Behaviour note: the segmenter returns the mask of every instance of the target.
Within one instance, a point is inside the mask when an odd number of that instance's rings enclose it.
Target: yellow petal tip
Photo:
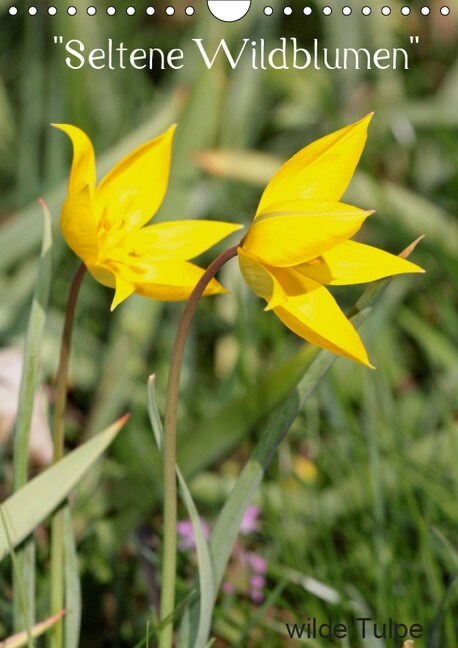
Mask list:
[[[365,116],[358,121],[355,125],[363,125],[367,124],[368,125],[371,121],[375,113],[373,112],[374,111],[370,112]]]
[[[116,290],[110,309],[111,312],[121,303],[135,291],[135,286],[124,280],[118,275],[116,275]]]
[[[67,133],[73,129],[77,130],[81,130],[77,127],[72,125],[60,123],[50,123],[51,126],[62,131]]]

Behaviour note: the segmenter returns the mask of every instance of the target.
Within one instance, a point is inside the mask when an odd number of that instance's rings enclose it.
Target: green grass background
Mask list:
[[[356,615],[424,625],[425,635],[415,647],[458,647],[458,436],[456,399],[458,379],[457,249],[458,149],[458,25],[455,6],[448,17],[440,16],[438,3],[431,3],[431,16],[421,17],[416,4],[410,17],[400,17],[398,2],[392,2],[392,17],[362,17],[356,4],[349,19],[340,15],[340,3],[330,17],[322,17],[319,1],[311,17],[303,17],[296,2],[293,17],[282,16],[282,3],[272,2],[274,15],[263,17],[259,1],[243,21],[228,26],[213,20],[200,3],[193,18],[185,17],[181,0],[173,18],[164,15],[166,3],[156,2],[156,16],[125,16],[123,4],[115,17],[106,16],[101,2],[97,17],[86,17],[84,2],[73,3],[80,11],[71,19],[61,11],[52,19],[41,9],[36,17],[6,15],[6,2],[0,2],[0,344],[21,346],[27,322],[41,236],[39,195],[47,199],[55,221],[54,280],[41,360],[51,399],[66,292],[77,261],[59,237],[58,218],[70,162],[70,144],[48,122],[71,122],[85,129],[95,143],[101,175],[134,146],[177,122],[171,183],[157,219],[216,218],[249,223],[274,165],[317,137],[375,111],[366,149],[348,194],[349,202],[378,211],[364,227],[359,239],[395,253],[421,234],[427,235],[412,257],[428,274],[394,280],[361,331],[376,373],[339,358],[310,400],[274,460],[256,502],[262,508],[262,527],[243,544],[269,561],[265,604],[253,605],[243,591],[220,595],[215,615],[216,646],[296,646],[287,638],[284,624],[316,617],[352,624]],[[157,374],[159,402],[163,404],[169,354],[181,304],[161,304],[134,296],[110,314],[111,292],[87,278],[82,289],[73,349],[67,447],[73,448],[127,410],[133,415],[108,456],[75,493],[73,509],[83,588],[82,646],[133,646],[144,637],[151,606],[156,602],[161,529],[161,467],[146,414],[146,380],[149,373]],[[295,378],[297,353],[314,355],[245,289],[234,261],[220,275],[233,294],[201,303],[186,355],[180,413],[179,459],[203,516],[212,522],[263,428],[270,410]],[[201,36],[209,47],[223,37],[234,47],[246,36],[276,46],[279,36],[294,36],[305,48],[315,36],[327,47],[405,47],[410,53],[410,70],[358,71],[303,70],[254,71],[247,61],[232,72],[221,62],[209,72],[195,55],[189,39]],[[109,37],[133,47],[179,47],[185,50],[185,67],[179,71],[71,71],[65,66],[62,46],[53,44],[53,35],[82,39],[88,48],[104,46]],[[218,147],[237,154],[235,167],[220,178],[197,167],[195,153]],[[0,633],[9,634],[11,614],[10,566],[5,563],[0,574]],[[46,610],[48,537],[45,529],[38,536],[38,606]],[[293,470],[297,456],[307,457],[316,467],[315,479],[302,481]],[[191,557],[180,557],[180,598],[189,591],[193,569]],[[12,455],[7,447],[1,453],[2,492],[9,494]],[[391,641],[358,639],[354,631],[344,647],[389,648]],[[335,291],[343,306],[349,308],[361,291],[358,287]],[[420,36],[419,45],[408,45],[411,34]],[[316,639],[316,648],[332,642]]]

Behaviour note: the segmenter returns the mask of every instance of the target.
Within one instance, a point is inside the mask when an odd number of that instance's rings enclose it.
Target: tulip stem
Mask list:
[[[186,341],[197,305],[207,286],[211,280],[224,264],[232,258],[237,255],[237,245],[225,251],[212,262],[194,288],[185,306],[178,325],[170,362],[165,410],[164,437],[163,457],[164,461],[163,477],[164,483],[164,522],[163,545],[162,581],[160,612],[161,622],[165,623],[160,635],[159,648],[171,648],[173,639],[173,615],[175,602],[176,561],[177,539],[177,503],[176,466],[176,425],[180,378],[182,363]]]
[[[76,303],[81,283],[86,271],[85,265],[81,264],[73,277],[67,301],[61,345],[59,364],[56,381],[56,392],[53,428],[53,442],[54,448],[53,463],[58,462],[64,455],[64,419],[67,397],[68,370],[73,326]],[[51,614],[59,614],[64,607],[64,600],[63,533],[63,510],[61,506],[53,515],[51,522]],[[54,626],[50,634],[50,648],[61,648],[63,644],[63,634],[62,621],[60,620]]]
[[[57,462],[63,457],[64,445],[64,413],[66,409],[68,369],[69,362],[71,341],[76,303],[81,283],[86,271],[85,265],[81,264],[73,277],[68,297],[65,314],[64,325],[61,344],[59,366],[56,381],[56,390],[53,437],[54,445],[54,450],[53,463]]]

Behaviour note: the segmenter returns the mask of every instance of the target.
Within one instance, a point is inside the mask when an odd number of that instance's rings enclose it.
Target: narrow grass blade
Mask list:
[[[64,570],[65,592],[65,600],[66,614],[64,626],[64,644],[66,648],[78,648],[79,644],[81,619],[81,610],[82,606],[81,597],[81,586],[79,576],[79,570],[78,559],[72,522],[70,508],[67,502],[62,511],[64,524]]]
[[[44,218],[44,226],[39,268],[35,286],[26,339],[22,377],[20,389],[17,421],[15,429],[13,478],[15,491],[27,482],[28,448],[34,398],[36,389],[40,346],[45,323],[52,276],[52,253],[51,216],[45,204],[41,201]]]
[[[458,576],[455,576],[448,586],[439,604],[437,611],[426,646],[426,648],[437,648],[440,644],[441,627],[446,607],[452,595],[457,588],[458,584]]]
[[[20,577],[19,568],[16,556],[7,528],[2,508],[0,506],[0,520],[1,524],[5,529],[9,552],[11,553],[11,557],[16,588],[14,594],[15,598],[15,602],[20,610],[22,611],[24,619],[25,630],[21,631],[25,634],[27,643],[29,648],[33,648],[32,626],[32,622],[29,615],[29,611],[25,593],[22,585],[22,581]],[[31,543],[30,550],[25,557],[31,557],[33,561],[31,568],[35,572],[35,545]],[[23,566],[26,567],[25,560]]]
[[[195,633],[194,648],[204,648],[206,644],[211,625],[215,595],[213,570],[209,548],[203,530],[197,509],[185,480],[178,466],[175,467],[182,497],[192,524],[195,538],[198,563],[198,571],[200,598],[200,612]],[[154,382],[154,376],[150,376],[148,383],[148,407],[151,423],[156,441],[161,451],[163,446],[163,428],[155,397]]]
[[[4,523],[0,527],[0,561],[9,551],[8,537],[11,542],[11,546],[15,547],[23,541],[66,497],[96,460],[101,456],[115,438],[126,421],[128,417],[123,417],[108,428],[36,477],[11,496],[1,505]]]
[[[39,355],[44,328],[52,278],[52,251],[51,218],[49,211],[44,202],[40,201],[43,211],[43,234],[40,261],[34,292],[27,333],[15,431],[14,438],[13,485],[15,492],[27,482],[30,430],[37,383]],[[32,538],[16,552],[17,570],[13,575],[13,605],[14,629],[18,632],[25,627],[25,619],[34,624],[35,616],[35,550]],[[17,595],[20,586],[25,598]],[[23,608],[23,602],[25,603],[27,614]]]
[[[180,610],[187,605],[190,601],[195,599],[195,592],[190,592],[176,607],[174,611],[171,615],[164,618],[164,620],[157,624],[153,618],[154,627],[150,627],[150,621],[148,621],[146,633],[146,636],[137,643],[133,648],[148,648],[149,642],[150,639],[158,636],[161,631],[167,624],[171,622],[173,618],[177,613]]]
[[[161,454],[163,450],[163,426],[156,400],[155,393],[155,374],[149,376],[148,385],[148,410],[150,421],[157,446]]]

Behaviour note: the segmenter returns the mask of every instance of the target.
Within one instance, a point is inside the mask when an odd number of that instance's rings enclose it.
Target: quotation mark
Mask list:
[[[63,44],[63,36],[54,36],[53,39],[54,43],[57,44]]]
[[[409,39],[411,44],[418,44],[420,39],[419,36],[410,36]]]

